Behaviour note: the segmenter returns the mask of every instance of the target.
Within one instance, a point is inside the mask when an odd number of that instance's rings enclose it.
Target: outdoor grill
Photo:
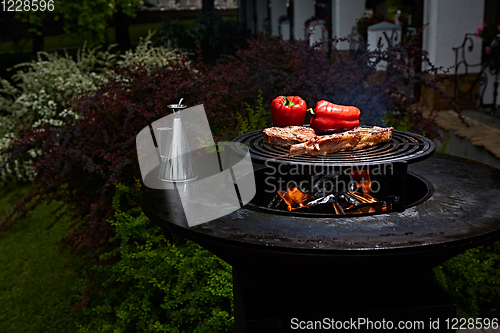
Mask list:
[[[395,130],[391,141],[371,147],[335,153],[321,157],[301,156],[290,158],[286,148],[262,143],[262,131],[254,131],[235,138],[228,147],[236,155],[244,154],[241,144],[245,144],[251,154],[257,193],[252,201],[237,211],[218,219],[189,228],[176,190],[155,190],[142,186],[141,206],[146,215],[166,231],[175,233],[197,242],[232,265],[234,274],[235,332],[281,332],[296,331],[291,328],[291,320],[307,320],[367,318],[371,320],[423,320],[427,326],[432,319],[457,317],[455,305],[432,280],[432,268],[463,251],[496,239],[500,233],[500,170],[479,163],[434,152],[434,143],[423,136]],[[366,171],[382,183],[379,202],[390,202],[385,211],[360,209],[349,215],[328,202],[329,210],[300,209],[290,210],[269,204],[277,195],[268,188],[280,188],[278,182],[301,181],[330,175],[337,180],[353,175],[351,170]],[[354,193],[354,198],[362,196],[359,188],[350,188],[335,197]],[[156,177],[157,170],[153,170],[147,177]],[[447,331],[441,321],[440,331]],[[360,202],[360,208],[367,204]]]
[[[277,175],[275,182],[285,187],[292,182],[306,184],[306,191],[313,192],[313,182],[320,182],[325,180],[348,183],[353,180],[353,175],[365,171],[373,178],[373,174],[378,174],[379,184],[384,183],[385,197],[392,196],[390,210],[404,211],[407,201],[407,193],[411,196],[410,201],[416,200],[415,195],[425,196],[429,192],[423,181],[412,176],[408,179],[407,164],[417,162],[430,156],[434,151],[434,143],[422,136],[410,133],[395,130],[391,141],[362,149],[339,152],[323,156],[316,156],[302,155],[288,158],[288,148],[264,143],[262,131],[256,131],[239,136],[234,141],[232,148],[243,155],[245,150],[249,149],[253,160],[264,165],[264,169],[273,169]],[[292,215],[323,216],[327,217],[332,214],[327,210],[300,209],[292,211]],[[270,204],[275,199],[265,195],[259,195],[252,205],[260,208],[273,210]],[[269,182],[258,181],[257,185],[259,194],[273,192],[263,186],[265,182],[269,186]],[[353,200],[363,200],[352,191],[348,192],[346,188],[343,194]],[[409,182],[413,190],[407,191],[407,183]],[[345,212],[337,210],[336,215],[343,215]],[[269,175],[269,170],[263,170],[260,172]],[[280,188],[281,192],[288,190],[285,188]],[[345,181],[348,172],[351,176]],[[332,179],[331,175],[335,175],[336,179]],[[343,174],[345,179],[339,179]],[[242,149],[242,143],[246,149]]]

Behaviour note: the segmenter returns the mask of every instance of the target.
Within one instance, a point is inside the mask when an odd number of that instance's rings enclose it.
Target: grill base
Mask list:
[[[395,326],[400,321],[423,324],[427,331],[448,332],[443,319],[456,317],[456,305],[433,281],[429,271],[417,270],[408,266],[398,267],[374,266],[362,267],[317,265],[313,264],[296,266],[292,263],[268,265],[263,262],[258,265],[239,265],[233,267],[235,314],[235,332],[265,332],[296,332],[295,326],[313,321],[324,323],[325,317],[331,324],[331,319],[338,321],[356,322],[363,319],[374,323],[379,321],[392,322]],[[441,318],[440,331],[430,326],[430,320]],[[356,331],[376,331],[376,327],[357,327]]]

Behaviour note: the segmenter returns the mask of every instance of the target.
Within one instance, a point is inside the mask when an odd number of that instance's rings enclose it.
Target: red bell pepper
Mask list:
[[[311,127],[315,130],[316,134],[327,134],[341,132],[349,130],[359,125],[360,110],[353,106],[349,106],[337,105],[324,100],[317,102],[315,110],[309,109],[313,116],[310,121]]]
[[[272,101],[271,106],[271,112],[274,126],[280,127],[291,126],[302,126],[304,122],[307,111],[307,107],[305,101],[301,98],[297,96],[278,96]]]

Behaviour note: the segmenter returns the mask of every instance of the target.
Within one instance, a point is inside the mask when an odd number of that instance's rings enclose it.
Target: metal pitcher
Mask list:
[[[178,104],[172,104],[167,107],[173,111],[173,117],[171,127],[162,127],[157,129],[158,146],[161,160],[158,177],[163,181],[172,182],[186,182],[196,179],[197,176],[194,170],[193,162],[188,143],[186,139],[180,114],[181,110],[185,109],[187,105],[182,105],[182,98]]]

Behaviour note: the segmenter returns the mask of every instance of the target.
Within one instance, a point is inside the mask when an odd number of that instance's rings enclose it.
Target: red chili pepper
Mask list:
[[[309,109],[313,116],[310,121],[311,127],[315,130],[316,134],[327,134],[341,132],[349,130],[359,125],[360,110],[356,107],[350,106],[337,105],[324,100],[317,102],[315,110]]]
[[[303,126],[307,110],[306,102],[301,98],[297,96],[278,96],[272,101],[271,106],[271,110],[274,126],[282,127],[289,126]]]

